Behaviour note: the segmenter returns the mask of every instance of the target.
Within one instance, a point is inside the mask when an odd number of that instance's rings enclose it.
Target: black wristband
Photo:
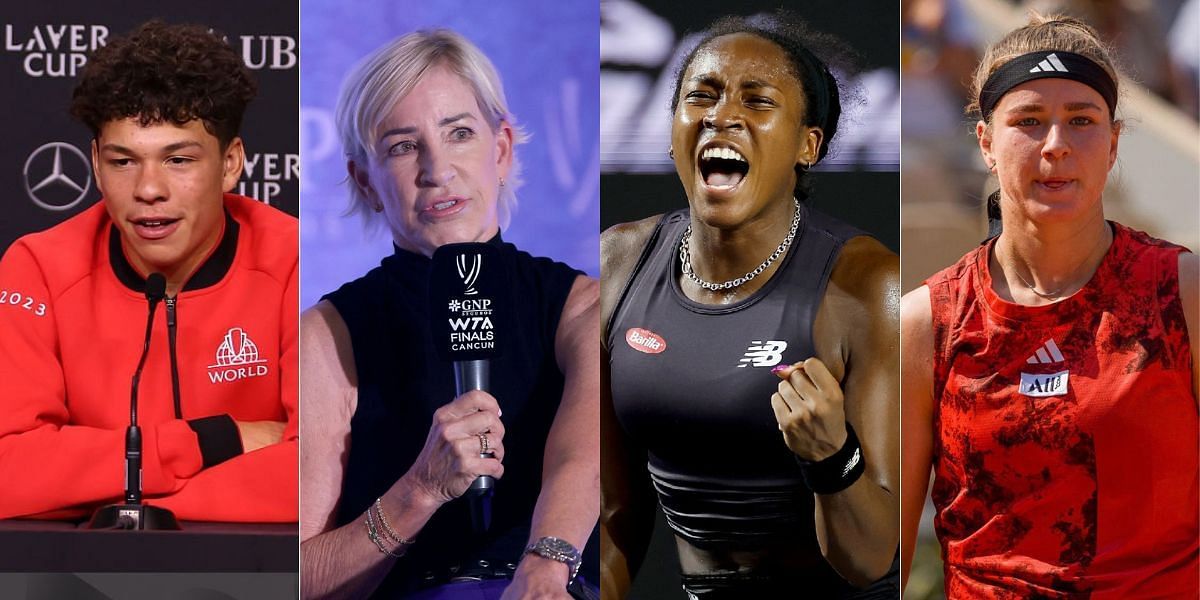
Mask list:
[[[842,491],[856,482],[865,471],[865,462],[862,456],[862,449],[855,432],[850,423],[846,422],[847,439],[841,449],[833,455],[815,463],[796,458],[800,464],[802,476],[806,484],[815,494],[832,494]]]
[[[232,417],[227,414],[221,414],[187,421],[188,425],[196,433],[203,463],[203,468],[214,466],[243,453],[240,435],[237,426]]]

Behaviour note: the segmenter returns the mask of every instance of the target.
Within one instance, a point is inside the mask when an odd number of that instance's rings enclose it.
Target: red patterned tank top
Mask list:
[[[1178,254],[1185,249],[1112,222],[1114,240],[1096,273],[1082,290],[1058,303],[1033,308],[1001,300],[994,292],[987,262],[994,242],[986,243],[928,280],[934,329],[934,482],[935,526],[944,554],[947,597],[952,599],[1069,598],[1199,598],[1200,593],[1197,401],[1193,392],[1189,341],[1178,286]]]

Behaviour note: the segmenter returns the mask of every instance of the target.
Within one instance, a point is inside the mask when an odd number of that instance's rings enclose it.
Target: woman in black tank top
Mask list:
[[[676,538],[685,589],[690,598],[898,598],[897,556],[898,532],[898,262],[879,242],[804,205],[806,171],[825,156],[841,113],[838,82],[810,49],[837,44],[826,36],[811,33],[784,12],[767,21],[728,18],[717,22],[682,64],[675,83],[671,153],[691,208],[613,228],[603,234],[601,425],[603,442],[602,593],[607,600],[623,599],[646,551],[656,497]]]
[[[598,324],[598,282],[565,265],[519,251],[498,235],[513,200],[514,147],[524,137],[507,110],[502,87],[490,61],[466,39],[445,29],[403,35],[365,58],[346,80],[337,111],[356,209],[388,224],[396,249],[379,267],[330,294],[302,316],[303,509],[301,518],[302,588],[305,598],[350,597],[443,599],[465,597],[485,599],[596,595],[579,577],[580,552],[595,525],[599,509],[598,356],[592,343]],[[476,343],[496,338],[503,352],[489,360],[491,375],[486,391],[457,383],[455,370],[433,350],[440,329],[442,342]],[[449,301],[430,298],[432,255],[447,244],[473,241],[475,278],[459,274]],[[495,477],[490,527],[460,498],[478,476]],[[512,292],[511,306],[485,305],[481,299],[502,289]],[[506,275],[488,291],[482,284],[503,263]]]

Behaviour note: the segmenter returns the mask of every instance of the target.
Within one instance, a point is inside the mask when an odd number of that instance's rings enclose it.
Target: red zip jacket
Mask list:
[[[138,416],[143,438],[143,483],[145,502],[173,510],[179,519],[254,522],[297,521],[297,393],[298,231],[296,219],[251,199],[227,193],[225,228],[220,242],[178,295],[158,307],[149,353],[140,384]],[[124,438],[129,419],[131,378],[142,350],[147,310],[143,279],[126,260],[115,228],[101,202],[56,227],[18,239],[0,260],[0,517],[77,518],[88,516],[97,506],[120,501],[124,491]],[[283,442],[243,455],[236,427],[228,417],[240,421],[287,421]],[[178,396],[176,409],[168,335],[168,318],[175,320]]]

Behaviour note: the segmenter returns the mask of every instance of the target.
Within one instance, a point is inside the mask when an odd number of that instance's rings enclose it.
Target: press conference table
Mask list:
[[[53,572],[297,572],[299,552],[297,524],[262,524],[183,522],[179,531],[111,531],[86,529],[83,523],[19,520],[0,520],[0,571]]]

